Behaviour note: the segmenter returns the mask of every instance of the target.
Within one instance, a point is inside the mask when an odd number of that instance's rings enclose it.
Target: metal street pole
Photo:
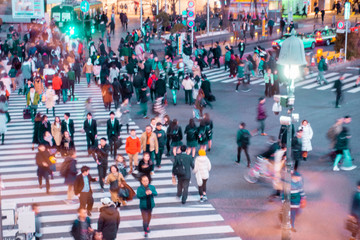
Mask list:
[[[207,0],[207,34],[209,34],[209,26],[210,28],[209,24],[210,25],[209,17],[210,13],[209,4],[209,0]]]
[[[345,35],[345,58],[344,62],[346,63],[347,57],[347,45],[348,31],[348,20],[346,20],[345,24],[346,28],[345,26],[346,31],[345,29],[346,32]]]
[[[181,3],[180,5],[181,1],[182,0],[178,0],[179,2],[179,13],[177,14],[181,15]]]
[[[191,29],[191,46],[193,49],[194,41],[194,25]]]
[[[2,210],[1,199],[2,183],[1,174],[0,177],[0,239],[3,239],[3,233],[2,218]]]
[[[165,0],[164,3],[164,10],[166,14],[167,12],[167,1]]]
[[[140,0],[140,28],[142,32],[143,22],[143,7],[142,0]]]
[[[159,0],[157,0],[156,13],[158,16],[159,12]]]

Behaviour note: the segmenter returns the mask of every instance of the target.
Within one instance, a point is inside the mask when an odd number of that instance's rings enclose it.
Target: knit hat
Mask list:
[[[200,149],[198,152],[199,156],[206,156],[206,151],[204,149]]]
[[[110,198],[102,198],[101,201],[102,204],[105,205],[110,205],[112,202]]]

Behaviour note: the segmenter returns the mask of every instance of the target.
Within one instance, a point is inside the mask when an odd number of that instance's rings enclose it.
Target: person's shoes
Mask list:
[[[248,168],[250,168],[250,164],[248,162],[247,167]]]
[[[303,161],[307,161],[307,157],[303,157]]]
[[[149,117],[148,116],[144,116],[143,119],[149,119]]]
[[[356,168],[358,166],[353,165],[349,167],[341,167],[341,170],[348,171],[350,171]]]
[[[50,190],[48,188],[46,191],[46,194],[50,194]]]
[[[92,216],[91,212],[89,211],[87,211],[87,214],[89,217]]]
[[[42,185],[39,185],[39,188],[42,189]]]
[[[170,153],[167,153],[166,155],[167,157],[171,156]]]
[[[335,106],[335,108],[340,108],[341,106],[342,105],[339,105]]]
[[[358,86],[356,83],[353,87],[353,88],[357,88]]]
[[[176,196],[175,199],[179,201],[181,200],[181,196]]]
[[[208,152],[212,151],[211,150],[211,148],[208,148]]]
[[[235,161],[235,164],[240,165],[240,161]]]
[[[184,204],[187,202],[185,201],[180,202],[183,204]]]
[[[203,197],[200,197],[200,202],[203,203],[204,201]]]
[[[147,227],[147,232],[150,233],[151,231],[149,227]]]
[[[153,171],[149,174],[151,175],[155,175],[155,172]]]
[[[292,233],[293,232],[297,232],[295,228],[291,228]]]
[[[261,136],[267,136],[269,134],[263,133],[261,133]]]
[[[148,237],[148,233],[146,231],[144,234],[145,239],[146,238]]]
[[[238,90],[235,90],[235,92],[238,92]]]
[[[334,166],[333,169],[333,171],[340,171],[339,167],[338,166]]]
[[[241,90],[244,92],[248,92],[252,90],[249,88],[247,89]]]
[[[207,195],[203,195],[203,200],[206,201],[208,200]]]

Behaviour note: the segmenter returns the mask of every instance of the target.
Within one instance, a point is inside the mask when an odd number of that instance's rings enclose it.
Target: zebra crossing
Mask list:
[[[316,80],[318,73],[314,72],[302,78],[296,80],[295,85],[296,88],[309,89],[313,89],[322,91],[327,90],[336,91],[332,89],[333,85],[332,83],[336,81],[339,77],[343,76],[346,78],[342,81],[343,85],[342,89],[347,92],[351,93],[355,93],[360,92],[360,87],[356,88],[352,88],[355,85],[356,79],[360,76],[349,73],[331,72],[326,72],[324,75],[327,80],[330,83],[326,85],[319,85]],[[224,71],[224,66],[219,68],[207,69],[209,68],[204,69],[202,73],[206,75],[208,80],[213,83],[236,83],[238,79],[237,78],[229,77],[229,71]],[[250,84],[255,85],[265,85],[262,77],[251,77]]]
[[[39,189],[36,172],[35,155],[38,150],[32,151],[32,143],[33,125],[30,120],[23,120],[22,111],[25,105],[25,98],[15,93],[10,96],[9,111],[11,118],[5,137],[5,145],[0,145],[0,173],[2,181],[1,200],[3,212],[16,206],[18,208],[36,203],[40,205],[43,239],[73,239],[69,233],[72,223],[77,217],[76,210],[79,206],[77,199],[75,204],[69,204],[65,203],[67,188],[64,184],[64,179],[55,171],[54,180],[50,180],[50,195],[46,194],[44,189]],[[172,184],[171,175],[172,163],[169,158],[164,158],[160,169],[156,170],[152,183],[157,189],[158,195],[155,199],[156,206],[153,211],[153,218],[151,222],[152,231],[148,234],[150,239],[222,239],[231,240],[240,239],[209,202],[200,203],[197,189],[194,185],[189,187],[189,196],[186,204],[182,205],[175,197],[176,187]],[[65,112],[70,112],[75,125],[75,144],[77,152],[77,169],[86,164],[91,168],[90,173],[97,177],[96,164],[92,158],[88,157],[85,134],[81,131],[84,119],[84,108],[85,100],[91,95],[95,112],[94,117],[98,122],[98,138],[106,137],[106,127],[105,120],[109,117],[108,112],[104,110],[100,89],[94,85],[87,89],[85,78],[82,83],[76,86],[75,93],[78,99],[64,104],[56,105],[56,115],[62,117]],[[143,239],[142,222],[138,199],[134,198],[127,206],[121,208],[120,214],[121,218],[117,239]],[[108,191],[102,192],[98,183],[93,183],[92,187],[95,202],[91,219],[93,228],[97,230],[98,209],[102,197],[111,197]],[[14,237],[18,229],[7,220],[3,220],[3,237]],[[126,181],[136,191],[139,184],[132,176],[127,176]],[[141,129],[131,120],[129,129],[135,129],[138,136],[142,133]],[[124,143],[128,135],[123,127],[121,137]],[[45,113],[45,106],[39,106],[38,112]],[[123,144],[118,153],[126,155]],[[49,120],[53,123],[54,117],[49,113]],[[114,164],[113,160],[109,159],[109,165]],[[62,162],[63,158],[58,158],[58,163]]]

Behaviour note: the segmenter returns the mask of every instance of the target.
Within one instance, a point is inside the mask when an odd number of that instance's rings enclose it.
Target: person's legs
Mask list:
[[[88,213],[89,211],[90,213],[93,207],[94,201],[92,194],[92,193],[89,192],[87,193],[86,194],[86,200]]]
[[[86,73],[87,84],[90,85],[91,79],[91,73]]]
[[[243,149],[247,159],[247,167],[251,167],[250,166],[251,161],[248,153],[248,146],[242,146],[242,150]]]
[[[85,208],[87,203],[87,193],[85,193],[81,192],[80,195],[79,200],[80,204],[80,208]]]
[[[67,194],[67,198],[68,200],[72,200],[72,199],[74,195],[74,190],[73,185],[69,184],[68,187]]]
[[[238,78],[238,81],[236,87],[236,91],[238,91],[238,87],[241,85],[241,78]]]
[[[162,155],[164,151],[164,150],[163,148],[159,148],[159,150],[157,154],[156,155],[156,166],[159,167],[161,166]]]
[[[207,183],[207,179],[201,179],[203,180],[202,191],[203,196],[206,197],[206,191]]]
[[[182,195],[183,184],[183,180],[180,178],[178,178],[177,190],[177,194],[176,196],[180,198]]]
[[[291,216],[290,214],[291,218],[291,225],[294,230],[295,227],[294,225],[295,221],[296,215],[299,209],[297,208],[291,208]]]
[[[188,192],[189,182],[191,180],[186,179],[188,180],[183,180],[183,184],[182,188],[183,186],[182,199],[182,203],[185,204],[188,196]]]
[[[341,93],[339,92],[337,92],[336,95],[336,105],[335,103],[336,107],[339,107],[339,105],[341,97]]]
[[[339,153],[341,152],[337,153],[334,163],[333,167],[334,165],[334,170],[337,169],[338,169],[338,165],[343,155],[343,153]]]
[[[104,189],[104,185],[103,178],[106,176],[103,176],[103,168],[102,170],[103,166],[101,165],[99,165],[97,166],[99,178],[99,183],[102,189]]]
[[[350,152],[350,150],[348,149],[344,149],[346,150],[343,150],[344,157],[344,161],[343,162],[342,167],[351,167],[353,166],[352,162],[352,158]]]
[[[188,90],[185,90],[185,102],[187,105],[189,100],[188,97]]]
[[[171,91],[173,98],[173,102],[176,106],[177,100],[177,94],[176,96],[177,90],[172,89]]]

